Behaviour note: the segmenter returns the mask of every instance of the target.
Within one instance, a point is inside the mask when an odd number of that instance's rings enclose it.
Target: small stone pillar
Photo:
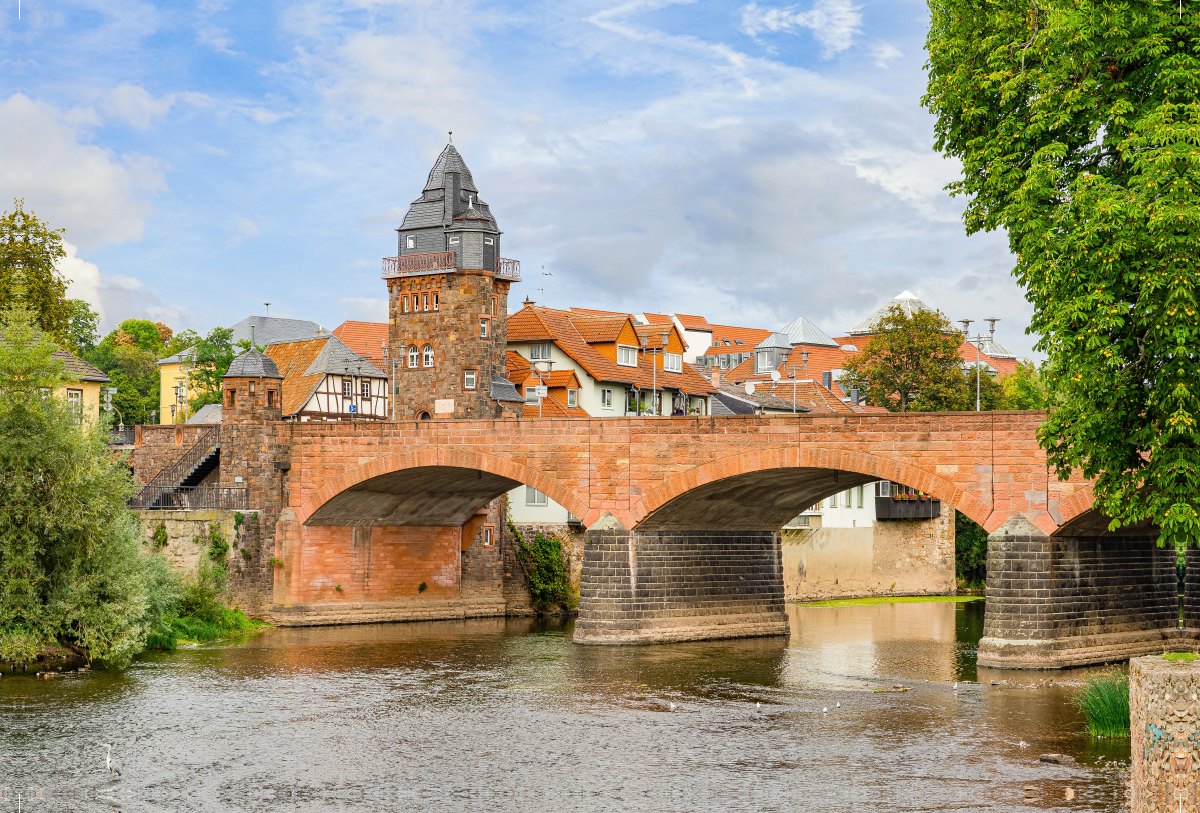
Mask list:
[[[1130,687],[1131,742],[1131,797],[1133,813],[1173,813],[1179,810],[1194,812],[1200,809],[1197,778],[1200,773],[1200,661],[1170,662],[1160,655],[1131,658]]]

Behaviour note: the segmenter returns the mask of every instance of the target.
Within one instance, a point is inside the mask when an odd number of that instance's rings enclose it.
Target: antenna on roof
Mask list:
[[[271,303],[269,302],[264,302],[264,307],[265,305],[266,311],[263,317],[269,317],[269,307]]]
[[[452,144],[452,129],[448,131],[449,140],[449,144],[453,145]]]

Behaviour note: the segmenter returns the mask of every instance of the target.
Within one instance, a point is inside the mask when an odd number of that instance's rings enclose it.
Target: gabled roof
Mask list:
[[[184,422],[187,424],[218,424],[222,422],[223,412],[222,404],[210,404],[203,406],[194,414]]]
[[[111,379],[102,371],[66,350],[58,349],[52,353],[52,357],[62,362],[65,371],[68,377],[74,380],[104,383],[110,383]]]
[[[703,355],[723,355],[731,353],[752,353],[755,346],[764,339],[771,335],[772,331],[760,329],[721,325],[712,325],[712,342],[719,346],[710,346]],[[729,344],[724,344],[727,339]],[[736,343],[740,340],[741,344]]]
[[[328,333],[308,340],[273,343],[267,347],[267,355],[272,359],[284,378],[282,400],[282,414],[286,416],[297,413],[307,404],[316,389],[327,374],[342,374],[349,373],[376,378],[387,378],[384,374],[344,344],[340,339]]]
[[[499,403],[523,403],[525,399],[521,395],[516,389],[512,382],[505,378],[493,375],[491,382],[489,393],[490,398]]]
[[[534,385],[540,383],[552,388],[579,389],[581,385],[578,377],[573,369],[557,370],[548,373],[542,370],[540,377],[532,371],[530,365],[524,358],[514,351],[506,351],[507,377],[519,390],[522,386]]]
[[[523,408],[523,418],[584,418],[589,417],[585,411],[578,407],[571,408],[564,405],[552,396],[547,396],[541,399],[540,405],[530,405],[526,403]]]
[[[861,336],[870,335],[875,332],[875,327],[893,306],[899,306],[903,312],[910,316],[920,310],[929,311],[933,310],[910,292],[906,290],[876,310],[848,332],[849,336]]]
[[[631,314],[610,311],[591,309],[573,307],[569,309],[573,313],[585,316],[628,316]]]
[[[389,325],[385,322],[371,322],[347,320],[333,330],[332,334],[338,338],[354,352],[370,360],[377,366],[385,364],[383,345],[389,340]]]
[[[803,316],[799,316],[787,325],[780,329],[779,333],[785,334],[792,344],[804,344],[828,346],[837,346],[837,343],[816,325]]]
[[[696,331],[705,331],[710,332],[714,329],[708,322],[705,317],[701,316],[682,314],[675,314],[675,317],[685,330]]]
[[[630,321],[630,317],[626,315],[596,316],[580,316],[573,313],[569,315],[573,324],[583,338],[590,343],[617,341],[626,324]]]
[[[647,325],[669,325],[673,324],[673,319],[669,315],[647,312],[642,314]]]
[[[662,348],[664,344],[662,340],[662,336],[664,332],[669,334],[676,331],[672,322],[666,323],[636,325],[634,329],[639,341],[639,346],[643,346],[652,349]],[[641,341],[644,337],[646,341],[646,345],[641,345]]]
[[[316,322],[305,320],[260,316],[249,316],[232,326],[231,341],[235,348],[239,342],[252,340],[256,346],[265,346],[275,342],[296,340],[315,336],[321,328]],[[193,355],[191,348],[187,349],[158,361],[158,365],[178,363]]]

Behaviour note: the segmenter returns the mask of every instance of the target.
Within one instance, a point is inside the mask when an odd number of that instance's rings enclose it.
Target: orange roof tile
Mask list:
[[[720,355],[735,352],[739,353],[753,352],[755,346],[771,335],[773,331],[752,328],[718,325],[712,325],[712,341],[720,346],[710,347],[704,355]],[[743,344],[736,344],[739,339]],[[727,339],[729,344],[724,344]]]
[[[589,343],[617,341],[625,325],[630,321],[630,317],[626,315],[602,316],[604,317],[582,316],[573,313],[569,315],[572,323],[584,339]]]
[[[328,337],[317,338],[271,344],[267,346],[265,354],[274,361],[284,379],[282,386],[282,414],[286,416],[294,414],[304,407],[324,377],[323,373],[306,376],[304,374],[323,349]]]
[[[585,316],[630,316],[630,314],[624,313],[600,310],[571,307],[570,310],[573,313]]]
[[[386,371],[382,365],[384,361],[383,346],[387,343],[389,336],[389,327],[386,322],[382,323],[346,320],[331,332],[352,350]]]
[[[682,314],[675,314],[675,317],[684,328],[685,330],[702,331],[707,331],[711,332],[714,328],[709,323],[705,317],[701,316]]]
[[[540,406],[525,404],[523,408],[523,418],[584,418],[589,417],[585,411],[578,407],[573,408],[565,406],[551,395],[542,399]]]
[[[673,325],[669,326],[662,324],[647,324],[634,326],[635,332],[639,339],[639,344],[644,336],[647,341],[644,346],[652,349],[663,348],[662,334],[665,332],[669,333],[668,340],[670,343],[670,335],[674,335],[680,343],[680,348],[682,351],[683,341],[677,330]]]
[[[673,319],[669,315],[646,312],[647,313],[642,314],[647,325],[669,325],[673,324]]]

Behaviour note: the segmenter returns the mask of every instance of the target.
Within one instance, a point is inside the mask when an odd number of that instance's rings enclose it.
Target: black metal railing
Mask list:
[[[174,490],[189,473],[206,458],[217,450],[220,444],[219,425],[214,425],[203,433],[197,442],[174,462],[163,469],[141,488],[138,494],[130,503],[131,507],[151,508],[166,492]]]
[[[927,496],[903,494],[891,496],[875,496],[876,520],[885,520],[932,519],[941,516],[941,501]]]
[[[151,504],[130,506],[147,510],[195,510],[204,509],[249,510],[249,489],[244,487],[196,486],[194,487],[182,487],[161,493]]]

